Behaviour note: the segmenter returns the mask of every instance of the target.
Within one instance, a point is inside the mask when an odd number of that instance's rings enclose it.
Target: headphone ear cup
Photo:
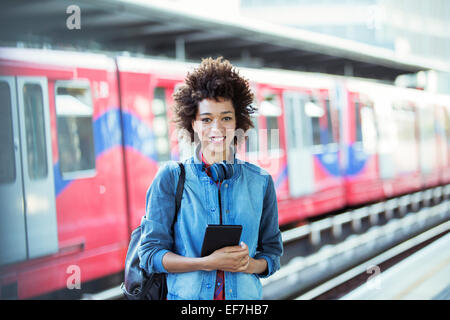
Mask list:
[[[234,169],[232,165],[225,162],[219,162],[221,163],[216,163],[210,166],[210,170],[213,181],[218,182],[218,181],[222,181],[226,179],[230,179],[233,175],[234,173]]]
[[[223,165],[220,163],[216,163],[210,166],[210,170],[212,177],[213,181],[217,182],[222,181],[225,179],[225,174]]]
[[[233,165],[225,163],[224,166],[225,164],[226,179],[230,179],[234,174],[234,169]]]

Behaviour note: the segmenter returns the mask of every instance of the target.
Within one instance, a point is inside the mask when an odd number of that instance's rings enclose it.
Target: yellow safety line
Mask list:
[[[450,257],[446,259],[440,264],[418,279],[410,285],[405,289],[395,296],[394,296],[393,300],[398,300],[402,299],[413,290],[416,288],[425,281],[430,278],[436,273],[446,266],[446,265],[450,263]]]

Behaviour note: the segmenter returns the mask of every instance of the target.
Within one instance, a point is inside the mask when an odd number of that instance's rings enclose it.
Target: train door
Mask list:
[[[435,105],[427,105],[417,109],[418,115],[419,137],[419,160],[421,173],[424,175],[426,185],[428,186],[428,183],[435,184],[438,182],[437,172],[439,159],[437,157],[438,150],[437,149],[437,139],[435,119]],[[432,178],[428,175],[433,175]],[[432,181],[428,181],[431,178]]]
[[[2,208],[7,209],[0,215],[1,223],[1,252],[0,265],[38,257],[57,252],[58,246],[54,183],[53,174],[47,80],[43,78],[33,77],[0,77],[2,96],[2,117],[2,142],[9,150],[2,156],[1,165],[1,196]],[[9,98],[9,103],[3,103],[3,101]]]
[[[26,244],[25,221],[23,203],[23,195],[19,128],[18,120],[15,81],[14,77],[0,77],[0,139],[2,151],[0,155],[0,200],[2,211],[0,215],[0,265],[12,263],[26,259],[27,254]]]
[[[444,144],[443,151],[446,155],[446,157],[444,161],[444,167],[443,182],[447,184],[450,180],[450,104],[447,104],[449,105],[443,107],[444,115],[444,128],[445,133],[443,138],[444,140]]]
[[[394,151],[394,157],[396,172],[397,176],[402,176],[413,173],[417,173],[420,169],[418,147],[417,116],[417,109],[413,104],[405,100],[401,100],[394,103],[394,120],[396,124],[397,138]]]
[[[441,105],[436,106],[434,115],[435,119],[435,130],[437,149],[437,160],[439,169],[442,170],[447,162],[447,154],[445,148],[446,137],[445,124],[445,114]]]
[[[439,105],[436,109],[436,125],[435,129],[437,142],[437,146],[440,174],[440,183],[447,183],[450,179],[450,165],[449,167],[450,159],[450,155],[449,150],[447,146],[449,141],[450,133],[450,123],[447,111],[443,105]]]
[[[315,109],[305,94],[290,92],[285,92],[283,97],[285,105],[285,123],[287,143],[288,176],[289,182],[289,192],[292,197],[298,197],[304,195],[310,194],[314,192],[314,166],[312,152],[313,145],[312,142],[312,133],[311,122],[305,112],[306,108]]]
[[[379,175],[382,180],[387,181],[395,177],[396,169],[394,159],[394,152],[397,141],[397,136],[396,125],[394,119],[394,112],[392,102],[388,95],[389,94],[377,94],[375,102],[376,120],[379,125],[379,145],[378,149],[379,169]]]
[[[352,162],[349,167],[358,168],[359,166],[359,162],[365,161],[372,156],[376,156],[377,148],[378,132],[375,114],[374,111],[373,102],[367,97],[359,95],[359,97],[354,99],[355,127],[355,138],[353,146],[353,157],[351,157]],[[376,168],[372,167],[371,170],[366,170],[365,179],[378,179],[378,173]],[[354,169],[355,172],[358,169]]]
[[[306,110],[312,124],[313,140],[314,147],[313,151],[316,161],[316,168],[315,187],[316,191],[332,188],[341,185],[339,179],[341,176],[339,164],[338,132],[335,128],[339,128],[337,123],[338,117],[334,108],[332,108],[328,90],[322,90],[315,95],[310,95],[310,103],[314,104],[314,109],[310,104],[310,108]]]

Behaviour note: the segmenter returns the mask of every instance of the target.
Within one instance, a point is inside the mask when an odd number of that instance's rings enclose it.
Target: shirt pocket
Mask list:
[[[262,286],[260,281],[257,276],[253,274],[241,273],[237,273],[238,292],[238,299],[243,300],[260,300],[262,297]]]

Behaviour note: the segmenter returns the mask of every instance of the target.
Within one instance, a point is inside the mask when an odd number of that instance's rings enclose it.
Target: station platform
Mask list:
[[[418,251],[385,271],[381,270],[379,274],[373,277],[362,285],[341,298],[343,300],[450,300],[450,233],[447,234]]]

